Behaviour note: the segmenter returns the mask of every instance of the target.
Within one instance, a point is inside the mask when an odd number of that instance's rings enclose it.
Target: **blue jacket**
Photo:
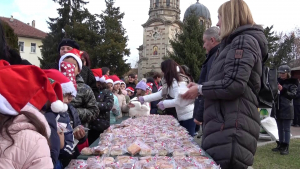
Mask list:
[[[58,120],[58,122],[67,124],[67,128],[69,131],[65,133],[64,134],[65,140],[65,144],[64,148],[60,150],[60,152],[59,159],[68,158],[73,155],[76,150],[76,147],[74,147],[74,140],[73,129],[80,125],[81,125],[81,120],[80,122],[79,116],[75,108],[70,104],[68,104],[68,111],[63,113],[60,113],[60,117]],[[86,139],[86,135],[83,139],[80,139],[78,144],[84,143]]]
[[[216,56],[219,46],[218,44],[217,46],[216,46],[210,50],[205,61],[202,66],[200,77],[198,83],[199,84],[203,84],[203,83],[208,81],[208,77],[210,69],[211,69],[212,63],[214,60]],[[194,105],[194,115],[193,115],[196,120],[200,122],[203,122],[204,103],[204,99],[203,96],[198,96],[200,97],[196,98]]]
[[[57,133],[57,125],[56,118],[58,114],[53,112],[50,110],[49,110],[45,112],[45,117],[49,125],[51,130],[50,141],[50,149],[52,161],[55,167],[56,163],[57,164],[59,156],[60,150],[60,141],[59,137]]]

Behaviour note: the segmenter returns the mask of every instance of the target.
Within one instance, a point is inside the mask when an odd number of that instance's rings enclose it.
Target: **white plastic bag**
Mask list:
[[[261,120],[261,125],[267,133],[271,136],[273,140],[279,140],[277,125],[276,120],[274,118],[270,117],[266,117],[265,119]]]

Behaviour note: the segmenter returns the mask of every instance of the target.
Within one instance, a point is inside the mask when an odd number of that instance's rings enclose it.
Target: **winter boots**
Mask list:
[[[280,153],[282,155],[288,155],[289,153],[289,144],[285,143],[282,143],[282,147]]]
[[[280,152],[281,155],[288,155],[289,153],[289,144],[285,143],[282,143],[278,141],[276,141],[277,145],[277,147],[272,149],[272,151],[276,152]]]
[[[282,147],[282,143],[278,141],[276,141],[277,145],[277,147],[272,149],[272,151],[277,152],[281,151]]]

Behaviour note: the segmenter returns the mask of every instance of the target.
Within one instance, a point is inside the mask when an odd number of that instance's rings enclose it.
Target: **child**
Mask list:
[[[131,100],[134,96],[134,89],[132,87],[128,87],[126,88],[127,94],[130,98]]]
[[[1,105],[0,118],[0,168],[6,169],[11,168],[53,168],[53,164],[50,155],[50,150],[48,140],[51,134],[50,128],[43,114],[39,111],[46,103],[48,99],[53,112],[59,112],[63,110],[62,96],[57,96],[44,72],[39,68],[35,66],[17,66],[3,66],[0,70],[1,77],[0,75],[1,86],[0,91],[1,95],[0,104]],[[62,90],[60,86],[56,90]],[[57,97],[62,100],[57,101]]]
[[[116,118],[121,114],[121,112],[118,99],[116,95],[113,94],[114,100],[114,104],[112,110],[110,112],[110,124],[114,124],[116,122]],[[113,80],[112,80],[107,77],[106,79],[107,89],[111,91],[112,93],[113,89]]]
[[[129,109],[128,105],[126,103],[126,98],[124,94],[122,92],[120,88],[120,82],[121,84],[119,77],[115,75],[108,76],[113,80],[113,94],[117,96],[119,103],[120,110],[123,112],[117,117],[120,118],[123,116],[122,114],[128,113]]]
[[[130,106],[129,112],[129,116],[132,117],[146,116],[150,115],[150,103],[144,102],[146,103],[140,104],[139,100],[138,102],[137,99],[137,98],[141,96],[145,96],[146,95],[146,91],[148,87],[146,83],[142,80],[136,86],[136,97],[132,99],[132,100],[129,106]]]
[[[126,89],[126,85],[124,81],[120,80],[120,88],[121,90],[125,90]]]
[[[71,103],[76,109],[79,115],[82,125],[88,127],[88,124],[93,120],[99,115],[99,110],[96,104],[96,100],[94,94],[92,90],[89,86],[85,84],[82,78],[79,74],[82,69],[82,63],[79,52],[77,49],[72,49],[67,53],[60,58],[59,63],[59,69],[61,72],[62,68],[66,69],[67,67],[66,66],[62,67],[60,66],[63,61],[70,63],[75,65],[74,72],[76,79],[71,79],[69,80],[74,81],[76,80],[77,88],[77,94],[75,98],[71,101]],[[64,73],[68,78],[68,73]]]
[[[152,91],[153,83],[149,83],[151,82],[147,83],[147,88],[146,95],[148,95],[152,93]]]
[[[97,102],[97,105],[100,111],[99,115],[96,120],[91,123],[90,126],[89,136],[88,138],[90,143],[94,142],[99,136],[102,133],[110,126],[110,112],[113,107],[114,101],[114,96],[112,92],[108,88],[107,90],[106,80],[107,76],[103,76],[102,71],[99,67],[98,69],[92,69],[92,71],[94,75],[96,80],[97,86],[100,90],[99,96],[96,98]]]

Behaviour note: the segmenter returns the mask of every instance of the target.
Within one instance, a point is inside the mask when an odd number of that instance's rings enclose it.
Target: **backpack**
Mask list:
[[[272,108],[275,103],[275,98],[277,98],[278,90],[277,84],[278,86],[277,77],[277,69],[271,69],[267,66],[265,64],[266,60],[267,60],[269,55],[267,53],[267,55],[262,62],[262,69],[261,84],[261,88],[259,92],[255,92],[254,87],[249,82],[248,84],[252,90],[256,95],[259,103],[259,108]]]

